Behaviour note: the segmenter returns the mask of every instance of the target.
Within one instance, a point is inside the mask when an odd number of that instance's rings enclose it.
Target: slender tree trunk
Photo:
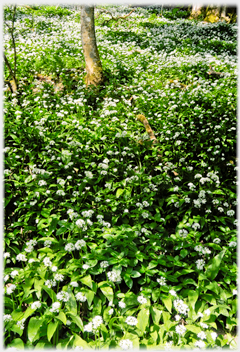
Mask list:
[[[94,6],[82,6],[81,15],[81,37],[83,50],[86,66],[86,71],[87,73],[85,77],[85,82],[87,86],[92,84],[96,86],[101,84],[104,80],[102,66],[96,42],[95,32],[94,15]]]

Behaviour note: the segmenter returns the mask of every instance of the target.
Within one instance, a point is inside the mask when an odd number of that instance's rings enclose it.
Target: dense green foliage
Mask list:
[[[152,9],[137,8],[126,20],[110,21],[105,26],[100,25],[111,16],[96,9],[96,38],[106,78],[104,87],[86,89],[83,82],[84,62],[80,37],[80,13],[72,8],[40,6],[33,9],[20,6],[17,10],[16,32],[18,92],[11,93],[6,85],[4,107],[5,119],[5,251],[4,255],[5,307],[5,343],[7,347],[24,348],[63,347],[78,348],[122,348],[141,347],[159,349],[174,347],[236,347],[234,337],[236,326],[236,277],[237,273],[236,252],[236,158],[237,26],[223,23],[207,24],[182,18],[173,20],[157,16]],[[135,119],[138,113],[146,116],[159,143],[151,144],[143,125]],[[6,57],[13,63],[12,41],[5,28]],[[116,16],[129,13],[131,7],[106,7]],[[5,8],[5,21],[11,20],[11,12]],[[223,75],[209,74],[210,67]],[[9,80],[9,72],[5,66],[5,77]]]

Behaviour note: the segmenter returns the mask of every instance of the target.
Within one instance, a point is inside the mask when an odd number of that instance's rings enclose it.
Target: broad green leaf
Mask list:
[[[205,273],[207,277],[211,280],[213,280],[217,275],[219,271],[221,262],[224,256],[226,249],[225,249],[222,251],[213,258],[212,262],[207,268]]]
[[[69,289],[67,291],[69,295],[69,299],[65,304],[66,310],[73,315],[77,315],[77,303],[74,295],[71,290],[71,288],[67,288]]]
[[[190,305],[190,306],[194,311],[195,307],[195,304],[198,298],[198,292],[193,290],[189,290],[188,293],[188,298]]]
[[[183,258],[185,258],[188,254],[188,250],[184,249],[183,248],[180,252],[180,256]]]
[[[42,288],[49,296],[52,300],[53,302],[57,301],[56,294],[52,289],[44,285],[43,284]]]
[[[92,289],[92,280],[90,275],[88,275],[80,279],[81,282],[86,285]]]
[[[83,332],[83,323],[80,317],[76,315],[74,315],[70,313],[68,313],[69,316],[74,323],[79,327],[82,332]]]
[[[100,289],[104,295],[108,298],[109,301],[113,301],[114,293],[113,294],[113,289],[111,287],[107,286],[103,285],[105,286],[101,286]]]
[[[162,311],[159,310],[153,306],[151,306],[150,309],[152,319],[154,324],[158,325],[161,317]]]
[[[138,314],[137,318],[138,322],[136,326],[140,329],[142,333],[144,333],[148,324],[149,320],[149,309],[147,308],[143,308],[143,310],[142,308]]]
[[[75,335],[75,338],[73,343],[74,347],[79,346],[79,347],[83,347],[83,349],[89,349],[89,347],[88,343],[79,336],[77,335]]]
[[[161,298],[165,306],[170,313],[171,313],[172,309],[172,301],[170,296],[162,296]]]
[[[47,336],[49,343],[51,340],[51,339],[55,332],[58,326],[58,322],[51,322],[48,324],[47,331]]]
[[[117,188],[116,194],[116,198],[118,198],[123,194],[124,190],[124,189],[119,188],[118,190]]]
[[[28,307],[24,313],[23,319],[24,317],[26,320],[29,316],[33,314],[34,311],[35,313],[35,309],[33,309],[30,307]]]
[[[202,331],[202,328],[199,327],[194,325],[187,325],[185,326],[188,332],[189,331],[190,331],[197,334]]]
[[[17,350],[18,349],[24,349],[24,342],[19,338],[15,338],[17,339],[13,339],[7,346],[8,349],[12,348]]]
[[[59,315],[55,317],[58,319],[63,322],[64,325],[66,325],[67,318],[66,317],[65,313],[61,311],[60,311]]]
[[[42,323],[42,320],[38,319],[40,318],[33,317],[29,320],[28,327],[28,339],[30,342],[34,342],[38,337],[38,332]]]

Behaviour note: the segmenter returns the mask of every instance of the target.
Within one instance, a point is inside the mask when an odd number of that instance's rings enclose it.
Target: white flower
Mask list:
[[[180,315],[175,315],[175,320],[178,321],[182,318],[181,317]]]
[[[51,262],[49,257],[45,257],[43,260],[44,265],[48,267],[51,267],[52,266],[52,262]]]
[[[174,306],[178,313],[182,314],[187,315],[187,313],[189,310],[188,306],[180,299],[176,299],[178,300],[174,300],[173,305],[174,303]]]
[[[103,268],[107,268],[109,265],[108,261],[103,261],[100,263],[100,267]]]
[[[197,316],[200,317],[200,318],[204,316],[201,312],[198,312]]]
[[[216,332],[211,332],[211,336],[214,341],[215,341],[218,335]]]
[[[233,295],[237,295],[238,292],[237,289],[233,289],[232,293]]]
[[[78,287],[79,286],[77,282],[70,282],[70,285],[73,287]]]
[[[47,185],[47,182],[44,180],[40,180],[38,183],[39,186],[42,186]]]
[[[62,291],[58,293],[57,296],[56,296],[59,301],[63,301],[66,302],[68,301],[70,297],[68,293],[66,291]]]
[[[228,210],[227,213],[228,216],[234,216],[235,212],[234,210]]]
[[[107,275],[109,280],[113,282],[121,282],[121,280],[122,280],[119,272],[113,270],[113,271],[108,272]]]
[[[175,291],[175,289],[174,291],[173,289],[168,292],[173,296],[177,297],[177,295]]]
[[[3,256],[5,257],[3,258],[7,258],[10,257],[10,253],[9,252],[5,252]]]
[[[142,296],[138,296],[137,301],[142,304],[143,304],[147,303],[147,299],[146,298]]]
[[[85,264],[81,267],[86,270],[89,269],[90,266],[87,264]]]
[[[221,241],[219,238],[215,238],[213,241],[213,243],[219,244]]]
[[[7,314],[3,316],[3,320],[4,322],[8,322],[13,320],[10,314]]]
[[[200,340],[196,342],[195,341],[195,346],[201,348],[205,348],[205,342],[201,340]]]
[[[41,307],[41,302],[40,301],[36,301],[31,304],[31,309],[37,309]]]
[[[86,245],[86,242],[82,239],[80,240],[79,240],[75,243],[75,247],[78,251],[79,250]]]
[[[129,316],[127,317],[125,322],[129,325],[135,326],[135,324],[136,326],[138,322],[137,318],[136,318],[132,316]]]
[[[205,332],[202,331],[198,333],[197,336],[197,337],[201,339],[201,340],[206,339],[206,335]]]
[[[196,262],[197,269],[202,270],[204,268],[205,262],[203,259],[198,259]]]
[[[88,324],[84,326],[84,331],[88,332],[92,332],[93,330],[92,322],[89,322]]]
[[[123,350],[132,349],[133,345],[132,341],[128,339],[123,339],[125,340],[121,340],[119,343],[119,345]]]
[[[64,279],[64,275],[60,274],[57,273],[54,277],[55,280],[58,281],[62,282]]]
[[[71,325],[71,321],[69,320],[67,320],[66,323],[66,325],[70,326]]]
[[[125,308],[126,306],[127,305],[123,302],[119,302],[119,307],[121,308]]]
[[[208,316],[211,314],[210,310],[208,309],[204,311],[204,314]]]
[[[65,251],[66,251],[70,252],[75,250],[75,247],[73,243],[69,243],[65,245]]]
[[[16,285],[12,284],[10,286],[6,287],[6,293],[8,294],[12,294],[16,288]]]
[[[186,327],[182,325],[177,325],[179,326],[176,326],[175,330],[177,334],[181,335],[185,335],[184,334],[186,331]]]
[[[114,310],[115,309],[111,308],[108,313],[110,315],[112,315],[114,311]]]
[[[166,350],[171,350],[172,344],[173,346],[173,341],[168,341],[170,342],[166,342],[164,348]]]
[[[56,266],[52,266],[51,268],[52,272],[56,272],[58,269],[58,267]]]
[[[194,223],[193,222],[192,227],[195,231],[198,229],[200,229],[200,224],[198,223]]]
[[[4,282],[5,282],[9,279],[9,275],[8,274],[4,276]]]
[[[22,320],[17,322],[17,326],[22,330],[24,330],[24,323],[26,319],[24,317]]]
[[[95,316],[92,320],[93,327],[94,329],[98,329],[103,322],[103,320],[101,316]]]
[[[229,247],[236,247],[237,246],[237,242],[233,241],[232,240],[229,244]]]
[[[157,281],[159,284],[163,286],[164,285],[166,285],[166,278],[165,277],[161,277],[157,279]]]
[[[75,296],[77,301],[84,302],[87,300],[86,296],[83,295],[82,292],[78,292]]]
[[[200,324],[202,328],[206,328],[207,330],[208,326],[208,325],[202,322],[200,322]],[[199,337],[199,336],[198,335],[198,337]]]
[[[25,254],[20,253],[16,256],[16,260],[19,261],[27,261],[27,259],[25,255]]]
[[[47,241],[44,241],[44,247],[46,247],[50,248],[50,247],[52,243],[53,242],[49,240],[45,240]]]
[[[78,219],[76,222],[77,227],[82,228],[85,226],[85,221],[82,219]]]
[[[18,271],[16,270],[15,270],[11,272],[10,275],[12,278],[13,278],[18,275],[19,275]]]
[[[59,302],[54,302],[52,305],[52,309],[51,307],[50,312],[56,313],[54,312],[58,313],[59,311],[59,307],[60,309],[61,303]]]

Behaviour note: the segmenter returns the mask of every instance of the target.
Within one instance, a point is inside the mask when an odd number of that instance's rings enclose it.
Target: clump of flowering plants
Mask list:
[[[101,60],[108,80],[102,90],[86,89],[83,82],[84,61],[80,42],[80,12],[72,7],[37,6],[33,9],[19,6],[16,11],[16,36],[18,91],[11,91],[5,86],[4,116],[5,122],[5,165],[4,170],[5,192],[4,281],[4,338],[6,347],[25,348],[121,349],[156,348],[160,349],[183,348],[236,348],[237,271],[236,254],[237,239],[236,200],[236,41],[237,25],[221,23],[207,24],[179,18],[174,20],[156,16],[153,8],[138,8],[124,21],[110,21],[100,25],[111,16],[97,8],[96,32]],[[146,116],[159,143],[151,143],[143,126],[135,119],[138,113]],[[10,62],[14,62],[11,37],[5,34],[5,46]],[[114,6],[107,9],[117,16],[129,14],[129,7]],[[210,66],[223,74],[215,76],[208,73]],[[6,22],[10,10],[5,8]]]

